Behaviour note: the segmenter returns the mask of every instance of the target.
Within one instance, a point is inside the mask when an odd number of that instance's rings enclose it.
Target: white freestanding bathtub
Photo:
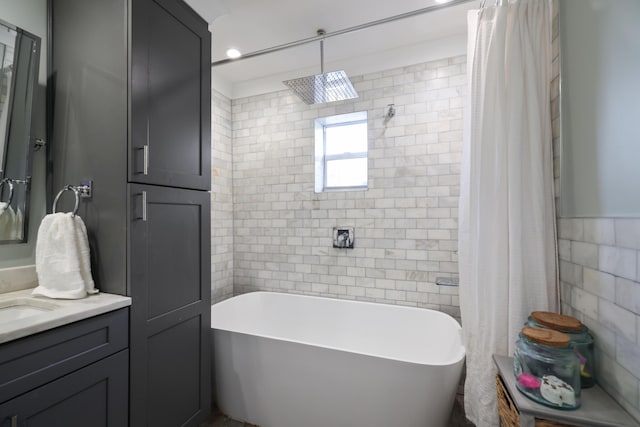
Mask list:
[[[438,427],[447,425],[461,373],[465,355],[459,324],[449,315],[433,310],[269,292],[255,292],[234,297],[212,306],[214,393],[220,410],[232,418],[265,427]]]

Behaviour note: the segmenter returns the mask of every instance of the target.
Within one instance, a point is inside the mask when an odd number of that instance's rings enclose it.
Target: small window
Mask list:
[[[315,192],[360,189],[367,189],[368,180],[367,153],[368,149],[367,126],[367,112],[361,112],[320,118],[315,120],[315,173]]]

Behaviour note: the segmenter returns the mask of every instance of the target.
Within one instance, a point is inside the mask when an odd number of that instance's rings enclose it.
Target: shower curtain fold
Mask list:
[[[465,116],[465,130],[462,161],[459,230],[460,301],[464,340],[467,351],[467,377],[465,387],[465,408],[468,418],[480,427],[498,425],[492,354],[511,355],[519,331],[531,310],[558,310],[557,270],[550,107],[551,53],[551,0],[514,0],[468,13],[468,95]]]

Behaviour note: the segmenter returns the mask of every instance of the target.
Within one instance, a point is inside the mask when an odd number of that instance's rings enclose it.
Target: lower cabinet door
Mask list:
[[[129,230],[130,294],[132,301],[130,321],[130,426],[135,427],[197,427],[209,415],[211,404],[210,349],[210,258],[210,196],[208,192],[147,185],[129,184],[131,213]]]
[[[122,427],[128,425],[128,350],[124,350],[15,398],[0,405],[0,427]]]

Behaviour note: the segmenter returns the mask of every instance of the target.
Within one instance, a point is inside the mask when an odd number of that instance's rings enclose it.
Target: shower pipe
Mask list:
[[[358,31],[379,25],[411,17],[423,14],[469,2],[475,0],[450,0],[449,2],[430,6],[401,14],[392,16],[374,21],[319,35],[303,39],[248,53],[234,59],[229,58],[212,62],[210,66],[214,67],[249,58],[260,56],[271,53],[306,44],[332,37]]]

